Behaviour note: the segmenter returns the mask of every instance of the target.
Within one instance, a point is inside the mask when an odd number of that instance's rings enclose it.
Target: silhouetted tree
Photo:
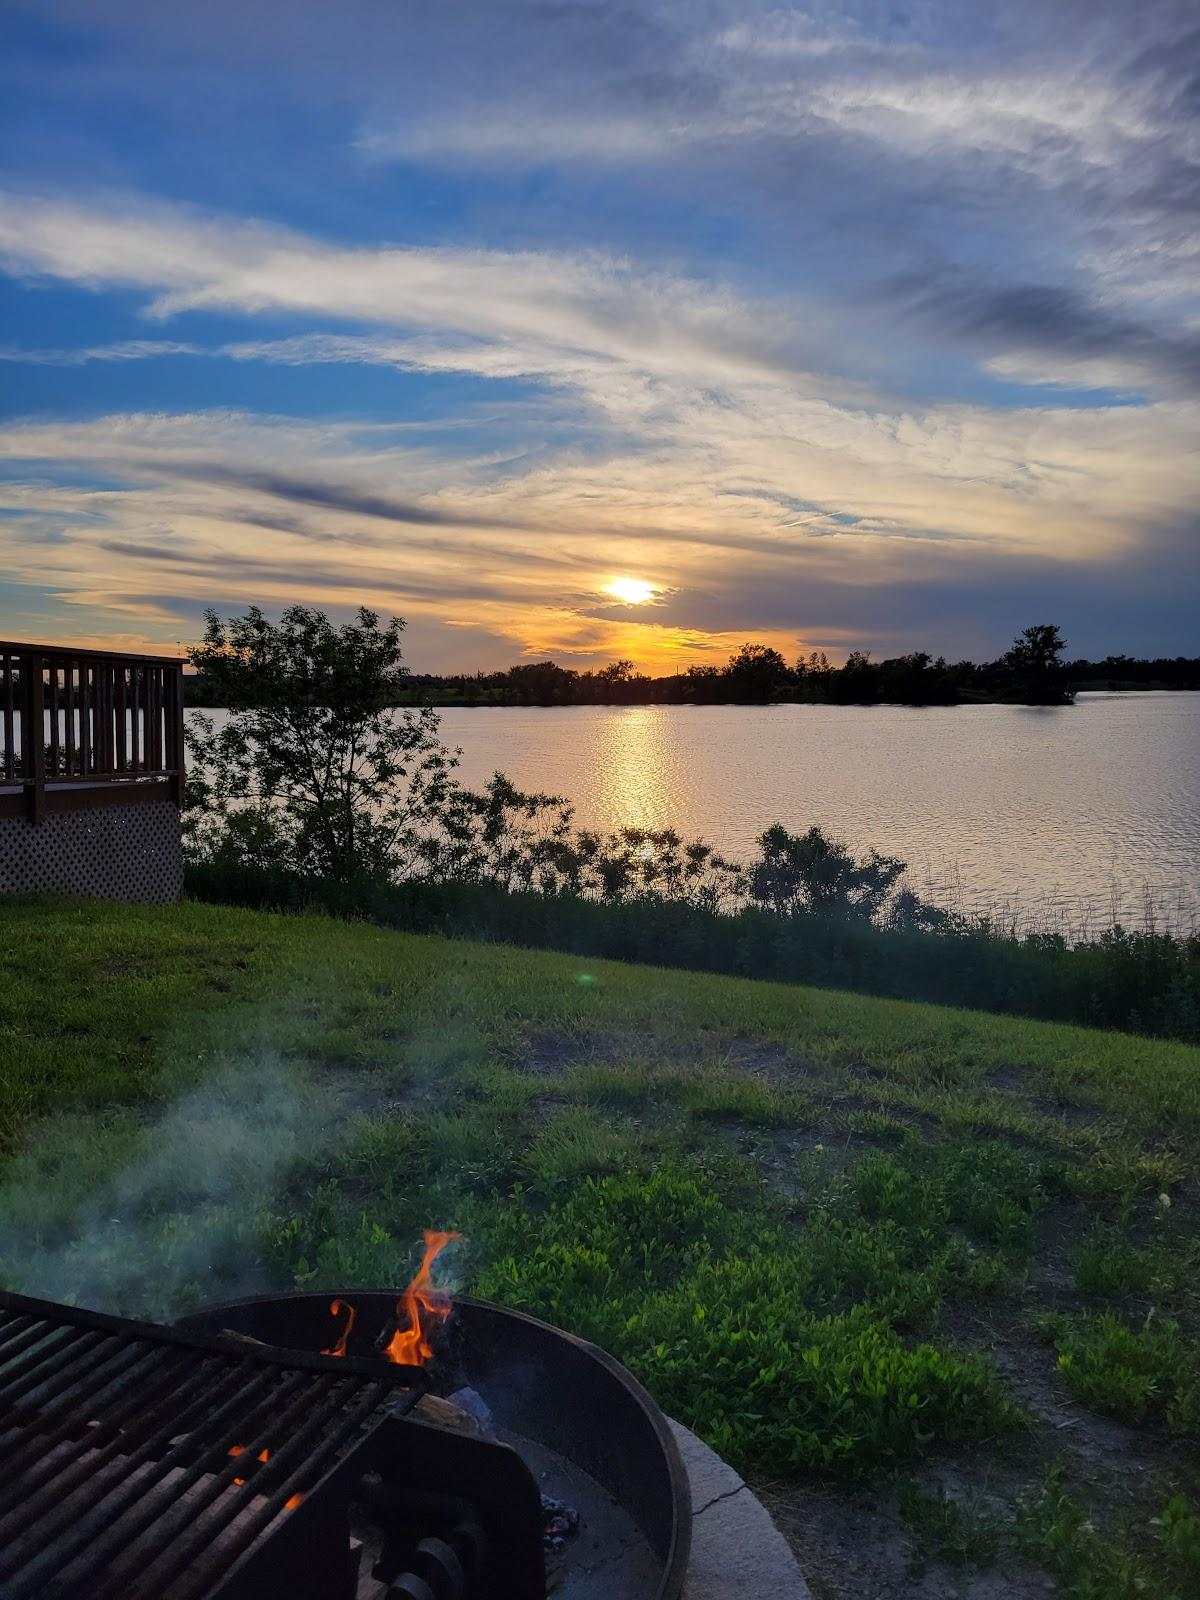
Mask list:
[[[819,827],[812,827],[803,835],[791,835],[781,824],[775,824],[758,837],[759,858],[751,864],[747,875],[750,901],[780,914],[809,911],[830,916],[872,921],[878,918],[906,868],[906,862],[871,851],[861,860],[856,860],[842,842],[827,837]]]
[[[1033,704],[1054,704],[1069,703],[1073,696],[1067,685],[1061,659],[1066,643],[1056,625],[1033,625],[1023,629],[1004,658],[1004,664],[1020,683],[1026,699]]]
[[[779,693],[788,685],[791,675],[785,660],[777,649],[757,643],[746,643],[730,660],[725,674],[734,699],[739,701],[766,702]]]

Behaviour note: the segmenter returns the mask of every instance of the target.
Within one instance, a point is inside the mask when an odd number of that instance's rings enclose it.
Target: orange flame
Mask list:
[[[330,1315],[337,1316],[344,1311],[347,1316],[347,1321],[339,1337],[333,1346],[323,1350],[322,1354],[335,1357],[344,1357],[346,1353],[347,1343],[356,1318],[356,1309],[351,1305],[335,1298],[330,1304]]]
[[[459,1233],[425,1230],[424,1235],[424,1252],[420,1268],[397,1303],[396,1313],[398,1326],[383,1352],[386,1358],[397,1364],[419,1365],[433,1356],[433,1348],[426,1331],[445,1320],[451,1309],[450,1293],[433,1287],[431,1271],[434,1261],[451,1241],[461,1238]]]

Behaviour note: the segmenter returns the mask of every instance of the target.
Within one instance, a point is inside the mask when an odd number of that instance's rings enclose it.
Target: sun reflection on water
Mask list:
[[[620,818],[624,826],[651,829],[666,827],[676,812],[678,754],[661,707],[625,707],[599,721],[596,732],[594,779],[596,811],[604,818]]]

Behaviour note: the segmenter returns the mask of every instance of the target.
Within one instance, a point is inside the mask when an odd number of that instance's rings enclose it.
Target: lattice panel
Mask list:
[[[0,818],[0,892],[58,891],[92,897],[140,902],[166,902],[176,900],[182,891],[183,869],[179,811],[171,801],[148,800],[140,803],[85,810],[52,813],[36,826],[21,818]]]

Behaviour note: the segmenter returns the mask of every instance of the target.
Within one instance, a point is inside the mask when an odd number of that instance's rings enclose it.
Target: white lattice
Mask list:
[[[165,902],[177,899],[182,891],[183,870],[179,812],[171,801],[150,800],[132,804],[50,814],[37,826],[21,818],[0,818],[0,892],[32,892],[50,890],[101,898],[141,902]]]

